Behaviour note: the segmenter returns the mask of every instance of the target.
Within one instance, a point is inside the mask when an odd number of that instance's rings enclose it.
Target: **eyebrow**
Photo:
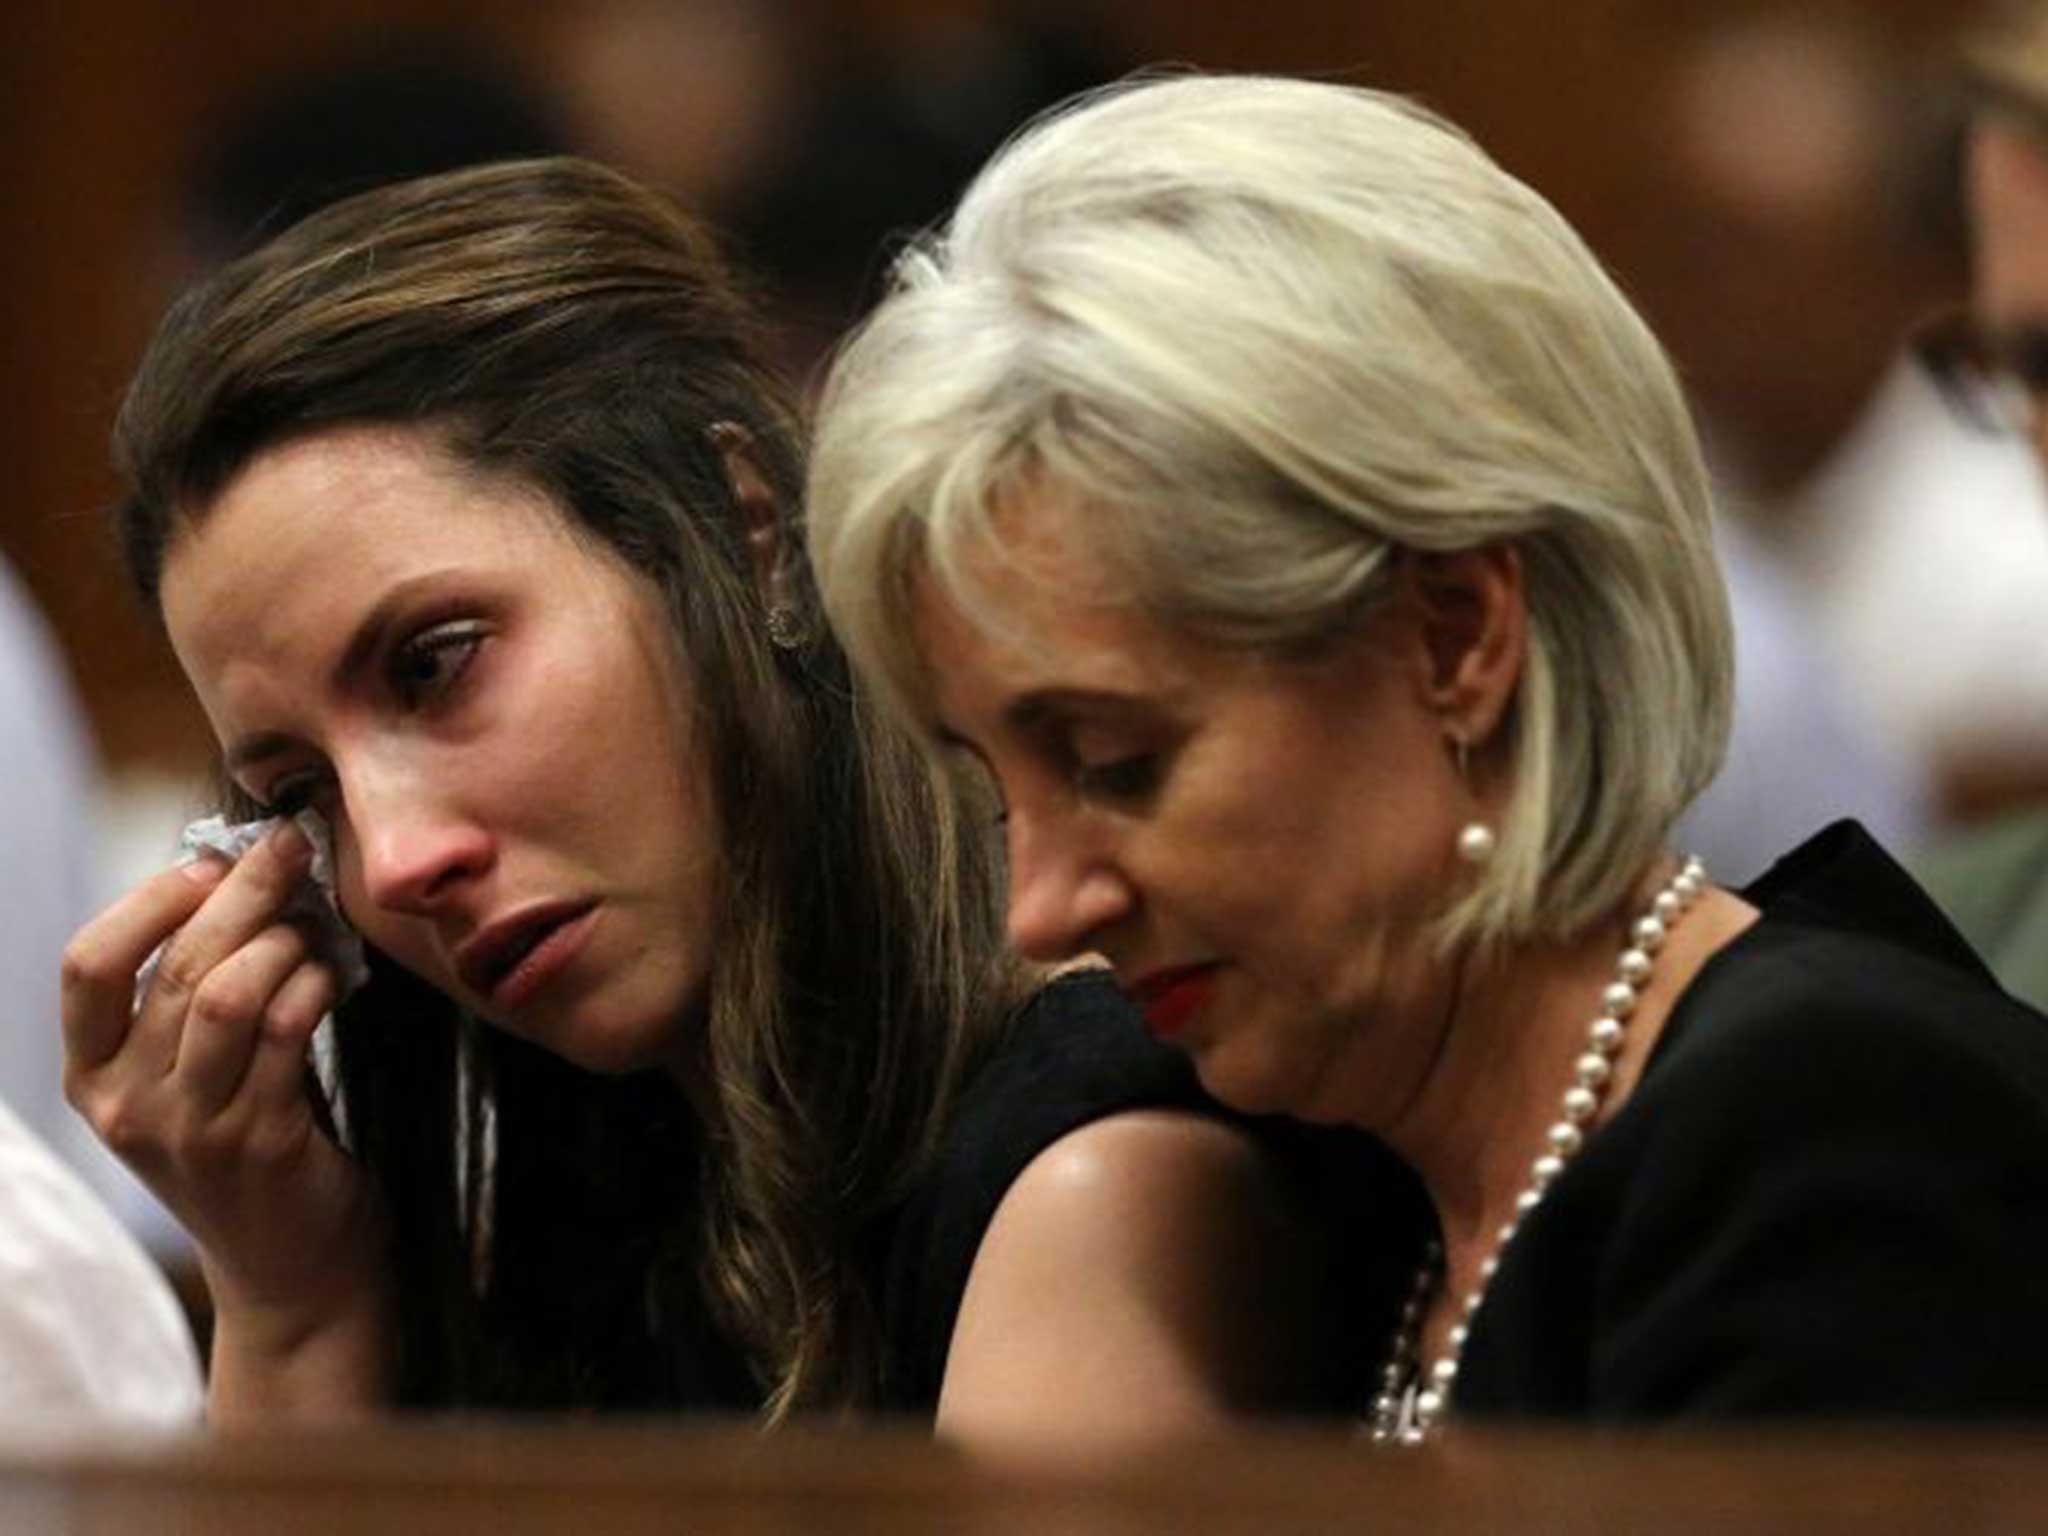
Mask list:
[[[330,674],[334,684],[343,687],[362,672],[383,642],[401,610],[413,600],[418,590],[438,583],[447,573],[437,570],[404,578],[387,589],[357,623]],[[243,738],[226,750],[221,761],[228,774],[236,774],[265,759],[283,754],[296,743],[287,733],[265,731]]]
[[[1111,691],[1063,687],[1051,687],[1027,691],[1009,702],[1000,713],[999,724],[1006,730],[1025,737],[1042,730],[1048,722],[1065,715],[1101,713],[1109,709],[1128,709],[1134,702],[1129,696]],[[983,752],[980,743],[941,717],[933,718],[929,727],[935,740],[946,747],[966,749],[978,756]]]
[[[1027,691],[1004,707],[1002,717],[1005,724],[1020,733],[1027,733],[1043,727],[1048,721],[1061,717],[1127,713],[1143,705],[1135,695],[1114,690],[1071,687],[1050,687]]]

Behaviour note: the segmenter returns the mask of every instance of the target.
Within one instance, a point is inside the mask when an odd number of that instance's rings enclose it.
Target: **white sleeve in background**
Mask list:
[[[0,1103],[0,1430],[81,1426],[168,1428],[198,1424],[204,1392],[196,1349],[184,1314],[161,1271],[86,1186]]]
[[[2030,443],[1986,434],[1962,424],[1917,366],[1903,360],[1896,366],[1859,424],[1807,491],[1791,523],[1786,554],[1806,590],[1840,678],[1884,729],[1925,764],[1977,756],[2048,762],[2048,496]]]
[[[38,1136],[61,1146],[73,1117],[61,1098],[58,957],[72,934],[97,909],[94,798],[97,774],[84,724],[53,636],[10,567],[0,561],[0,782],[7,796],[6,815],[0,819],[0,867],[6,878],[5,919],[0,928],[0,1099],[6,1100]]]
[[[0,1097],[38,1138],[84,1178],[149,1245],[167,1255],[184,1252],[189,1242],[161,1206],[98,1142],[62,1098],[59,955],[76,929],[143,874],[160,866],[187,808],[190,790],[153,818],[149,862],[111,879],[102,873],[99,829],[109,820],[88,733],[54,636],[11,568],[0,559],[0,782],[7,796],[7,813],[0,820],[0,868],[6,879],[0,949]]]
[[[1907,853],[1923,838],[1930,815],[1925,768],[1858,711],[1859,695],[1834,673],[1801,596],[1736,516],[1721,518],[1715,538],[1728,584],[1735,635],[1735,707],[1726,758],[1717,779],[1682,816],[1675,831],[1676,845],[1705,859],[1717,881],[1742,885],[1762,874],[1775,859],[1836,818],[1856,817],[1894,853]]]

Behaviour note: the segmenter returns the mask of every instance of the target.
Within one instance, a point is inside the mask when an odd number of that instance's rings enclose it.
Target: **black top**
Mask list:
[[[1055,981],[1045,988],[971,1080],[943,1140],[931,1174],[906,1204],[889,1244],[881,1296],[887,1361],[883,1408],[928,1417],[935,1409],[953,1328],[976,1252],[1004,1194],[1026,1166],[1051,1144],[1085,1124],[1123,1111],[1166,1108],[1230,1120],[1262,1146],[1325,1239],[1332,1295],[1358,1299],[1375,1310],[1405,1282],[1400,1249],[1389,1255],[1375,1203],[1412,1198],[1410,1178],[1374,1140],[1355,1132],[1314,1130],[1284,1120],[1238,1116],[1221,1108],[1203,1092],[1184,1053],[1154,1041],[1103,972],[1082,972]],[[1340,1414],[1352,1411],[1351,1385],[1366,1370],[1379,1341],[1357,1340],[1340,1347],[1333,1338],[1326,1385],[1306,1384],[1299,1412]]]
[[[1566,1418],[2040,1416],[2048,1409],[2048,1020],[2007,996],[1921,890],[1856,825],[1839,822],[1778,864],[1745,894],[1763,918],[1710,959],[1677,1003],[1636,1090],[1523,1222],[1470,1329],[1455,1392],[1457,1414]]]

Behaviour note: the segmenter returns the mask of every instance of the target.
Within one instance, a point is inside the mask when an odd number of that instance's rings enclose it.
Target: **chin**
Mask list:
[[[582,1071],[605,1076],[620,1076],[667,1065],[674,1055],[676,1032],[673,1013],[653,1018],[642,1015],[606,1017],[587,1007],[568,1017],[527,1016],[498,1023],[498,1027],[556,1056]]]
[[[1348,1124],[1352,1117],[1323,1102],[1321,1075],[1306,1061],[1249,1048],[1242,1038],[1219,1043],[1193,1052],[1194,1068],[1205,1091],[1225,1106],[1249,1115],[1281,1115],[1316,1124]]]
[[[584,984],[568,988],[558,998],[538,997],[523,1018],[507,1023],[509,1028],[587,1072],[620,1075],[671,1065],[677,1058],[680,1042],[688,1032],[701,1033],[702,993],[707,990],[665,969],[644,966],[614,970]]]
[[[1284,1078],[1272,1062],[1248,1058],[1250,1053],[1224,1045],[1200,1049],[1192,1053],[1193,1065],[1204,1090],[1221,1103],[1242,1112],[1257,1115],[1297,1113],[1297,1106]]]

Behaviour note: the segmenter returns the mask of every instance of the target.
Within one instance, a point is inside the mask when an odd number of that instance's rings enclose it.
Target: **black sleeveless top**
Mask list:
[[[1838,823],[1783,860],[1745,894],[1763,918],[1710,959],[1675,1005],[1635,1092],[1523,1223],[1473,1323],[1456,1385],[1460,1415],[1615,1421],[1688,1418],[2048,1418],[2048,1019],[2008,997],[1924,893],[1853,823]]]

